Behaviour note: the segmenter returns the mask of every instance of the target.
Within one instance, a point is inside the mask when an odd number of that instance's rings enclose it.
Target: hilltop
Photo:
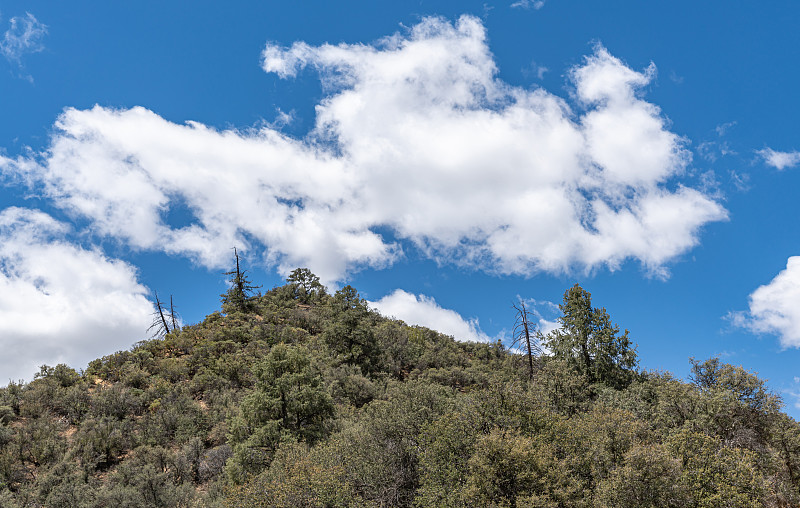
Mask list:
[[[295,270],[284,285],[259,294],[237,267],[220,309],[196,324],[180,327],[164,318],[161,335],[90,363],[83,373],[64,365],[43,366],[32,382],[0,388],[0,507],[12,507],[333,506],[719,507],[796,506],[800,503],[800,425],[781,411],[782,401],[754,374],[715,358],[694,362],[689,382],[639,368],[633,343],[579,285],[565,291],[560,329],[548,336],[532,337],[547,351],[529,357],[499,343],[470,343],[377,314],[350,285],[330,295],[309,270]]]

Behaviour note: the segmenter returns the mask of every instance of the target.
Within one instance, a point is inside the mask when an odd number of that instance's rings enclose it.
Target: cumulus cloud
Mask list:
[[[289,80],[307,68],[318,72],[327,96],[317,105],[315,128],[302,139],[288,136],[272,125],[246,131],[219,131],[192,121],[178,126],[141,107],[121,111],[97,106],[88,110],[67,109],[56,123],[50,149],[35,157],[0,158],[3,173],[27,180],[69,213],[90,219],[94,231],[128,242],[131,247],[184,255],[207,267],[223,267],[233,244],[264,253],[264,261],[285,273],[298,266],[307,266],[327,282],[339,280],[351,269],[389,266],[411,245],[434,260],[506,274],[559,273],[605,267],[614,270],[627,260],[638,260],[649,274],[667,276],[665,265],[698,243],[699,230],[710,221],[725,220],[728,212],[710,196],[680,182],[690,158],[686,140],[670,131],[660,109],[641,97],[656,68],[634,71],[600,46],[569,74],[574,93],[568,100],[542,90],[513,87],[497,78],[497,68],[488,47],[480,20],[466,15],[453,24],[439,18],[429,18],[407,31],[371,44],[309,45],[300,41],[286,48],[271,43],[263,50],[263,69]],[[179,208],[191,216],[189,223],[171,224],[170,211]]]
[[[793,167],[800,164],[800,152],[796,151],[788,152],[784,152],[776,151],[770,148],[767,148],[757,151],[757,154],[761,156],[767,164],[774,167],[779,170]]]
[[[397,290],[375,302],[369,302],[370,306],[386,316],[402,320],[409,324],[423,326],[451,336],[460,341],[488,342],[492,340],[481,330],[477,319],[466,320],[460,314],[453,310],[441,308],[432,297],[421,295],[415,295],[397,288]]]
[[[733,324],[750,330],[756,333],[768,333],[778,335],[783,347],[800,347],[800,256],[793,256],[788,259],[786,269],[782,271],[768,284],[759,287],[749,296],[749,312],[738,312],[730,314]]]
[[[95,250],[87,250],[70,243],[64,237],[69,228],[41,211],[12,207],[0,211],[0,343],[4,351],[0,358],[0,381],[31,379],[41,364],[65,363],[74,367],[85,367],[88,361],[119,349],[126,349],[145,334],[153,308],[145,296],[147,289],[137,282],[134,268],[122,261],[110,259]]]

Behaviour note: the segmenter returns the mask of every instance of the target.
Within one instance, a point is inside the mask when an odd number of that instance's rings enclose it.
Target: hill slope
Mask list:
[[[297,270],[288,284],[251,298],[233,287],[223,298],[223,309],[200,322],[95,361],[81,374],[64,365],[42,368],[31,383],[0,388],[0,507],[307,506],[703,506],[797,506],[800,501],[800,425],[780,411],[782,402],[754,375],[714,359],[694,365],[692,382],[686,384],[666,373],[636,371],[632,345],[591,305],[584,309],[611,328],[587,328],[586,322],[571,318],[570,296],[585,296],[575,288],[566,292],[561,337],[549,337],[552,355],[536,357],[532,382],[527,359],[497,344],[462,343],[434,331],[378,316],[350,286],[330,296],[310,273]],[[607,330],[619,350],[610,351],[608,337]]]

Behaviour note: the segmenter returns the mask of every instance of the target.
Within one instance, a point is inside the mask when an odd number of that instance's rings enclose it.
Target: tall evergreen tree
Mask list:
[[[622,388],[628,385],[632,379],[637,363],[635,347],[628,337],[628,330],[621,334],[618,325],[613,324],[605,308],[592,308],[591,294],[577,284],[565,292],[563,302],[559,307],[563,314],[558,320],[562,327],[550,333],[545,339],[545,344],[556,357],[562,359],[587,378],[590,383],[602,383],[617,388]]]

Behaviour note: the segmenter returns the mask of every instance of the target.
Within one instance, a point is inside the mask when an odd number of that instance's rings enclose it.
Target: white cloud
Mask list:
[[[397,288],[392,294],[386,296],[375,302],[369,302],[370,306],[376,309],[385,316],[403,320],[408,324],[423,326],[451,336],[461,341],[488,342],[492,340],[481,330],[477,319],[466,320],[456,311],[440,307],[432,297],[421,295],[417,296]]]
[[[800,347],[800,255],[788,258],[786,270],[781,271],[769,284],[758,287],[749,297],[749,312],[738,312],[729,314],[734,325],[746,328],[756,333],[768,333],[778,335],[783,347]]]
[[[0,52],[7,60],[16,64],[21,67],[22,65],[22,57],[26,54],[40,52],[45,48],[42,42],[43,37],[47,34],[47,26],[41,23],[31,13],[26,13],[26,17],[12,17],[9,21],[10,26],[5,32],[0,43]]]
[[[557,320],[562,314],[558,304],[545,300],[526,299],[525,301],[530,312],[533,314],[537,321],[538,330],[544,335],[561,328],[561,324]]]
[[[729,130],[737,125],[738,121],[727,122],[716,126],[715,130],[717,134],[721,137],[727,134]]]
[[[527,9],[532,8],[536,10],[540,9],[545,5],[545,0],[518,0],[511,4],[511,8],[523,8]]]
[[[147,290],[137,282],[134,268],[122,261],[110,259],[95,250],[85,250],[63,239],[68,228],[43,212],[12,207],[0,211],[0,345],[4,349],[0,359],[0,384],[19,379],[31,379],[41,364],[65,363],[74,367],[85,367],[90,360],[130,346],[144,337],[153,309],[145,296]]]
[[[796,151],[788,152],[780,152],[769,148],[766,148],[755,152],[762,157],[767,164],[776,168],[779,170],[796,166],[800,163],[800,152]]]
[[[570,73],[577,112],[567,101],[545,91],[515,88],[500,80],[480,20],[466,15],[453,24],[439,18],[427,18],[404,34],[397,34],[373,44],[311,46],[300,41],[285,49],[271,44],[263,51],[263,69],[289,79],[306,66],[317,70],[328,95],[318,104],[315,128],[304,140],[290,137],[269,125],[249,131],[218,131],[194,122],[176,125],[145,109],[114,110],[97,106],[89,110],[67,109],[58,120],[49,150],[35,158],[0,159],[0,169],[37,185],[64,210],[91,220],[94,231],[126,241],[132,247],[185,255],[210,268],[226,265],[233,244],[265,253],[265,261],[285,273],[298,266],[307,266],[327,282],[339,280],[351,269],[387,266],[403,254],[400,247],[377,232],[387,230],[401,243],[412,244],[438,262],[452,262],[494,272],[524,274],[619,267],[626,259],[638,260],[649,273],[666,277],[665,265],[698,243],[699,230],[708,222],[727,219],[727,212],[711,197],[678,181],[690,160],[684,139],[671,132],[658,107],[640,98],[656,71],[653,65],[642,72],[632,70],[600,46]],[[190,226],[175,227],[165,218],[174,207],[187,208],[193,216]]]
[[[530,65],[522,70],[523,75],[527,77],[529,75],[535,75],[537,79],[542,80],[544,76],[550,70],[546,67],[538,64],[534,61],[531,61]]]
[[[794,376],[791,382],[788,387],[784,387],[781,391],[784,395],[784,399],[789,399],[793,407],[800,410],[800,377]]]
[[[705,141],[698,144],[697,149],[698,152],[703,158],[712,163],[723,157],[730,155],[736,155],[737,153],[730,146],[728,142],[723,141],[719,142],[713,141]]]
[[[738,191],[743,192],[750,190],[750,175],[746,173],[740,173],[732,170],[729,172],[730,176],[730,180]]]

